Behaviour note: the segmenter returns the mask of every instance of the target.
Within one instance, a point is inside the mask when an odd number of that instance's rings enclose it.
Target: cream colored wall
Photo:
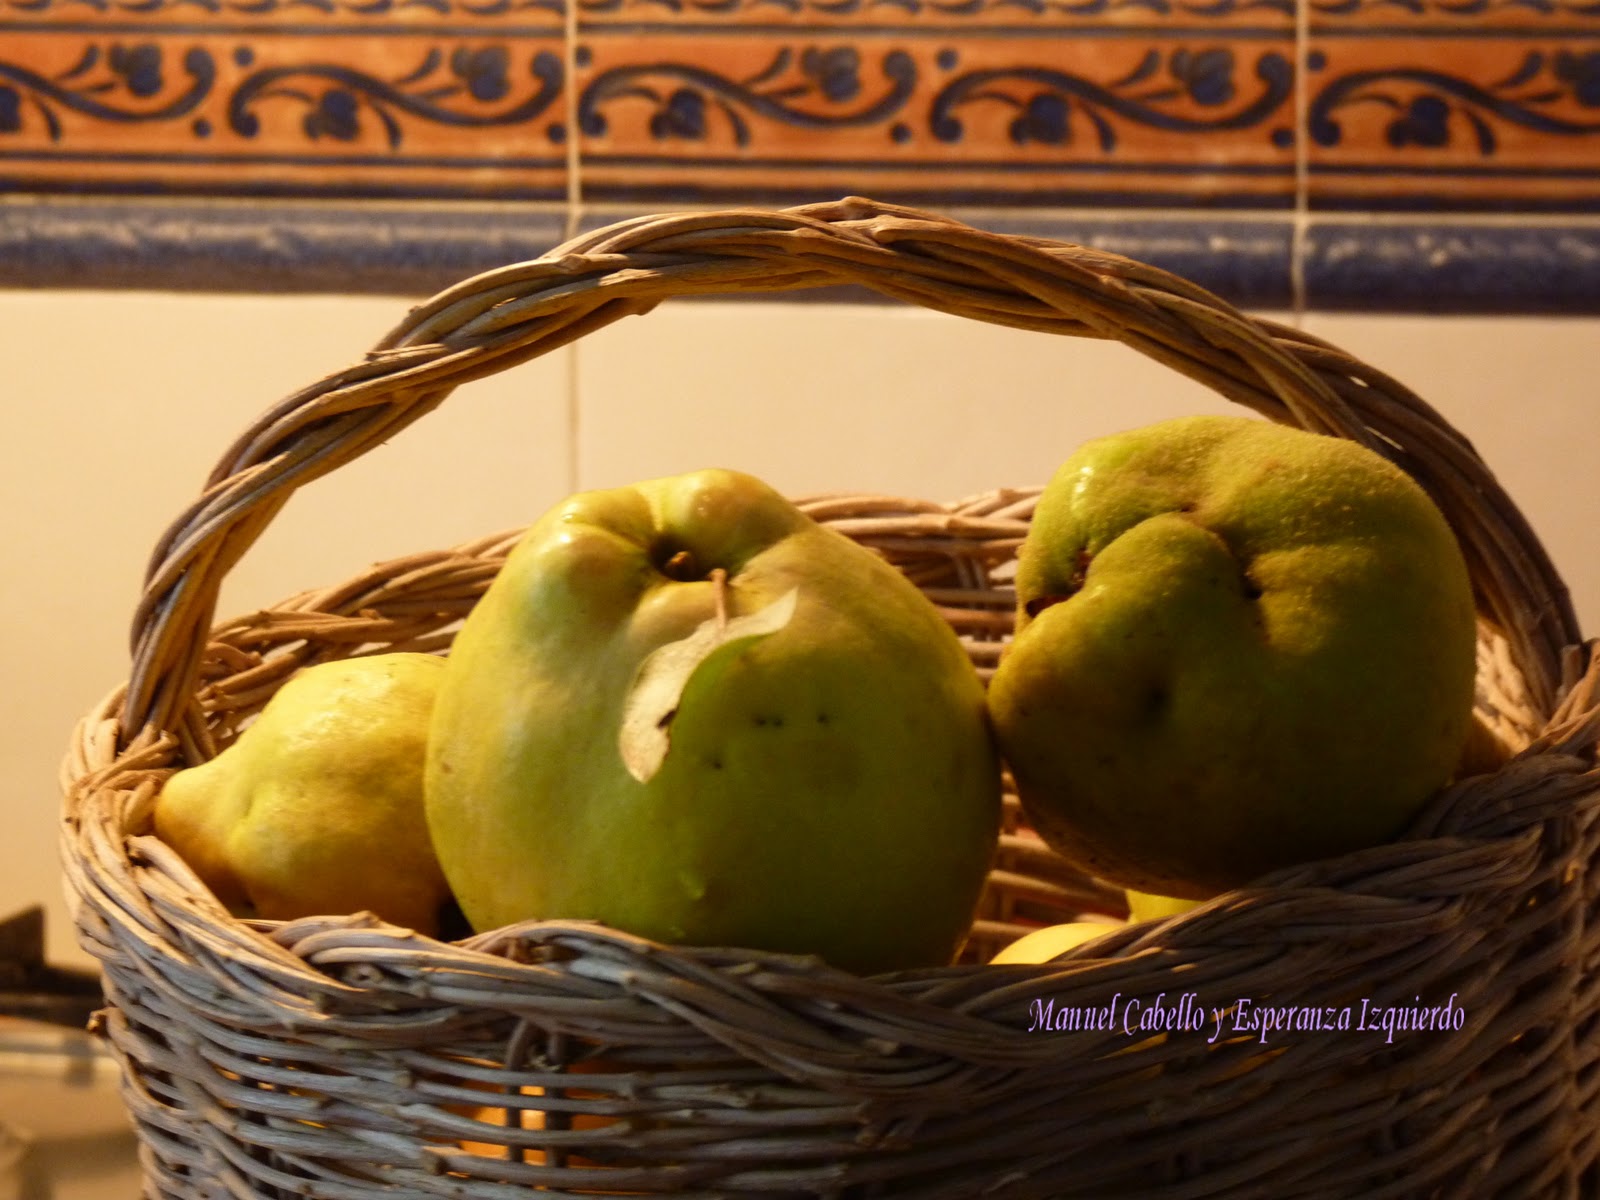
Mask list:
[[[593,335],[571,350],[463,388],[448,404],[368,457],[300,493],[230,580],[221,605],[226,614],[345,577],[372,561],[525,523],[566,492],[719,463],[754,471],[790,493],[856,488],[948,499],[992,486],[1038,482],[1084,437],[1190,411],[1230,411],[1222,401],[1121,347],[986,327],[916,310],[846,306],[705,303],[672,305]],[[85,962],[71,938],[55,859],[56,769],[75,720],[124,675],[126,636],[145,558],[166,523],[195,495],[213,460],[264,405],[353,360],[405,312],[405,299],[0,292],[0,383],[11,434],[0,446],[0,797],[10,834],[0,841],[0,912],[49,899],[52,954],[60,961]],[[1600,434],[1600,320],[1353,317],[1310,314],[1303,324],[1409,383],[1478,444],[1565,570],[1586,630],[1600,629],[1600,565],[1592,551],[1600,478],[1592,466]]]

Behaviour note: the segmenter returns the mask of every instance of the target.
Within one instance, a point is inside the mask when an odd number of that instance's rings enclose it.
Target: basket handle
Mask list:
[[[132,625],[132,668],[119,726],[120,747],[171,732],[188,746],[209,746],[195,691],[221,582],[298,487],[357,458],[437,406],[457,386],[559,348],[614,321],[677,296],[789,291],[846,284],[954,315],[1041,332],[1118,340],[1270,419],[1366,444],[1413,474],[1444,511],[1462,543],[1483,617],[1501,632],[1541,719],[1553,713],[1563,687],[1563,651],[1581,637],[1565,586],[1532,530],[1469,443],[1419,398],[1392,379],[1303,332],[1245,316],[1205,290],[1165,271],[1114,255],[1046,239],[991,234],[918,210],[851,198],[778,211],[747,209],[640,217],[582,235],[541,258],[478,274],[423,303],[358,363],[298,391],[265,412],[222,456],[200,497],[163,533],[153,553]]]

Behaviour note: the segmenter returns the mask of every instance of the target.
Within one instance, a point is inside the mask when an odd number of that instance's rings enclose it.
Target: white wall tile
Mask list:
[[[1393,316],[1311,314],[1304,327],[1405,383],[1469,438],[1540,537],[1569,587],[1585,635],[1600,636],[1600,545],[1596,532],[1596,514],[1600,512],[1600,386],[1600,319]]]
[[[1026,332],[913,308],[811,303],[698,301],[664,305],[646,316],[624,320],[584,339],[576,348],[580,403],[578,454],[580,483],[585,487],[613,486],[712,465],[751,471],[789,494],[855,489],[950,500],[989,488],[1040,483],[1086,438],[1189,412],[1239,410],[1193,382],[1119,344]]]
[[[57,768],[76,720],[127,673],[127,632],[147,555],[166,524],[196,495],[212,464],[261,409],[327,373],[350,364],[404,315],[409,302],[398,298],[184,296],[136,293],[0,292],[0,385],[10,432],[0,451],[0,643],[0,779],[8,836],[0,840],[0,913],[48,899],[52,954],[80,962],[62,906],[56,858]],[[336,583],[377,560],[448,545],[527,522],[568,491],[567,356],[562,354],[462,388],[439,409],[372,453],[299,492],[229,579],[219,610],[229,615],[307,588]]]

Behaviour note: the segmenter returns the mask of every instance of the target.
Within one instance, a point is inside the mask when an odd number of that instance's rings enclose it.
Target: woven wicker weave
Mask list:
[[[1539,543],[1465,440],[1397,382],[1298,331],[1248,319],[1187,282],[1137,263],[1053,242],[988,234],[930,215],[854,199],[800,209],[668,215],[626,222],[574,240],[547,258],[479,275],[424,304],[366,358],[271,409],[224,454],[203,495],[160,539],[135,623],[132,678],[82,722],[65,768],[64,858],[83,943],[104,963],[110,1002],[99,1027],[122,1058],[151,1197],[502,1198],[620,1193],[704,1197],[1330,1197],[1589,1197],[1600,1195],[1600,876],[1588,870],[1600,840],[1600,670]],[[1462,539],[1478,591],[1482,619],[1480,709],[1521,753],[1499,770],[1455,784],[1399,843],[1282,872],[1166,923],[1125,926],[1047,966],[944,968],[864,981],[804,959],[728,950],[667,948],[585,923],[535,922],[447,944],[354,915],[280,924],[233,920],[149,831],[153,796],[172,768],[211,756],[296,668],[330,657],[392,649],[440,649],[501,564],[514,535],[380,565],[361,578],[210,629],[219,582],[294,489],[387,439],[465,381],[502,370],[671,296],[789,290],[844,283],[961,316],[1051,333],[1118,339],[1269,418],[1362,441],[1397,460],[1432,492]],[[994,666],[1011,622],[1007,574],[1037,493],[1019,488],[945,505],[866,495],[807,500],[811,513],[888,555],[942,607],[983,672]],[[1120,910],[1119,893],[1068,868],[1021,826],[1013,803],[970,952],[979,958],[1031,923]],[[1208,1010],[1232,1004],[1316,1006],[1327,1015],[1450,1000],[1459,1030],[1240,1032]],[[1205,1027],[1157,1034],[1030,1029],[1040,1011],[1183,1009],[1185,995],[1205,1008]]]

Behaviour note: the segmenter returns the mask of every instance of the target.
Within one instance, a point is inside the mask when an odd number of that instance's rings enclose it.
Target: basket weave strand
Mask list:
[[[1589,866],[1600,846],[1600,671],[1551,562],[1470,444],[1420,399],[1385,374],[1295,330],[1252,319],[1156,268],[1079,247],[978,231],[934,215],[853,199],[780,212],[745,210],[640,218],[581,236],[544,259],[485,273],[420,305],[366,357],[267,410],[222,456],[202,495],[160,538],[134,622],[131,678],[82,721],[64,769],[63,855],[83,943],[104,963],[110,1004],[100,1027],[123,1062],[151,1197],[522,1198],[532,1194],[1051,1200],[1072,1197],[1570,1197],[1600,1195],[1600,884]],[[356,653],[444,649],[515,543],[516,531],[375,566],[359,577],[210,628],[219,583],[297,487],[348,462],[435,407],[460,383],[507,368],[673,296],[792,290],[844,284],[968,318],[1048,333],[1117,339],[1269,418],[1362,441],[1405,467],[1433,494],[1462,540],[1481,606],[1480,713],[1520,753],[1499,769],[1455,783],[1394,844],[1282,871],[1167,922],[1121,926],[1050,965],[1000,968],[975,964],[1034,924],[1123,911],[1122,893],[1059,860],[1025,826],[1013,796],[964,963],[863,981],[808,959],[730,949],[665,947],[584,922],[536,922],[441,943],[357,914],[282,923],[234,920],[149,828],[155,793],[174,768],[211,756],[303,665]],[[1014,597],[1006,580],[1039,490],[1021,486],[945,504],[868,494],[803,499],[812,515],[885,555],[938,606],[986,677],[1009,637]],[[1031,1029],[1042,1010],[1091,1014],[1121,1000],[1186,996],[1212,1008],[1250,1004],[1348,1009],[1452,1002],[1467,1018],[1458,1032],[1294,1031]]]

